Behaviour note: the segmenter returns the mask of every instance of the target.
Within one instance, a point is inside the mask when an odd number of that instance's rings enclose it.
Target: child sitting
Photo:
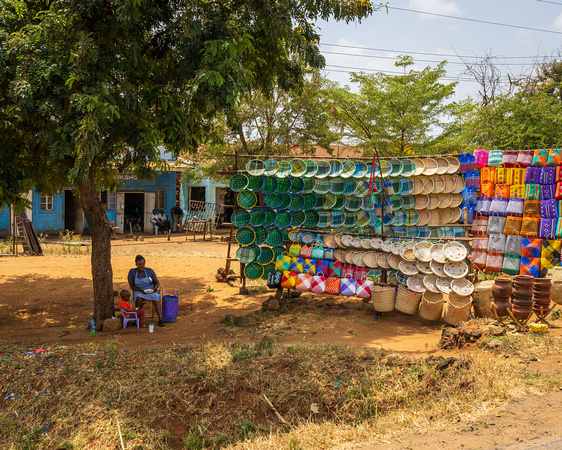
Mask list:
[[[120,293],[120,298],[121,296],[119,307],[125,312],[136,312],[139,320],[140,327],[144,328],[148,327],[144,324],[145,318],[145,310],[141,307],[136,308],[130,304],[131,292],[128,290],[122,290]],[[126,319],[132,316],[129,314],[125,314]]]

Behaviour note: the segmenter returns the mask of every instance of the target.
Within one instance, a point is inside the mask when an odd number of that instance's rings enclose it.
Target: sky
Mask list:
[[[317,23],[321,37],[320,48],[326,60],[325,74],[328,79],[349,85],[349,72],[359,72],[372,73],[378,71],[395,72],[399,70],[393,65],[398,55],[405,54],[414,57],[416,70],[447,60],[447,75],[443,83],[459,80],[456,90],[455,101],[470,96],[478,98],[478,84],[464,73],[465,66],[460,56],[472,62],[487,54],[494,55],[503,74],[529,74],[535,61],[550,58],[562,47],[562,0],[392,0],[388,3],[389,9],[383,8],[366,19],[350,23],[331,21]],[[431,15],[436,14],[459,17],[467,20]],[[471,20],[494,22],[494,24],[476,22]],[[549,32],[534,30],[529,28],[553,31]]]

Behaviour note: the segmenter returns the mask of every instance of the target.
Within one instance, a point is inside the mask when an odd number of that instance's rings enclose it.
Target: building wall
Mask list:
[[[144,190],[146,192],[153,192],[159,190],[166,190],[166,213],[168,214],[171,207],[175,206],[176,198],[176,172],[164,172],[155,176],[153,180],[145,181],[147,180],[138,180],[137,177],[124,175],[117,178],[122,180],[124,184],[122,188],[117,189],[118,192],[123,190],[134,189]]]
[[[64,231],[64,196],[60,194],[53,196],[53,210],[49,211],[40,211],[40,194],[33,190],[32,222],[37,233],[56,234],[60,231]]]
[[[181,188],[181,208],[188,211],[188,207],[190,199],[189,193],[190,191],[190,187],[205,187],[205,202],[210,203],[216,203],[217,200],[216,195],[216,187],[226,187],[227,185],[221,182],[216,182],[209,179],[204,179],[199,182],[194,184],[188,183],[182,183]]]
[[[0,236],[5,237],[9,235],[9,226],[10,228],[9,219],[9,208],[10,207],[6,206],[5,207],[0,209]]]

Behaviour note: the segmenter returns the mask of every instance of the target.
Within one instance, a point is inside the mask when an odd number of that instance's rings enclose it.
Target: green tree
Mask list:
[[[319,19],[353,20],[373,13],[373,8],[367,1],[319,0],[290,1],[242,0],[210,1],[206,0],[4,0],[0,5],[0,107],[2,123],[9,131],[1,133],[0,156],[19,166],[7,169],[3,163],[0,167],[0,179],[19,170],[17,177],[30,182],[46,193],[73,186],[80,198],[92,237],[92,270],[95,302],[94,315],[97,323],[113,314],[113,279],[108,221],[98,197],[100,186],[114,187],[116,172],[133,172],[142,177],[150,177],[159,158],[158,146],[163,145],[176,155],[196,147],[208,131],[218,111],[229,113],[236,105],[241,94],[252,89],[270,93],[277,84],[285,90],[302,86],[307,67],[318,68],[325,64],[317,45],[319,37],[314,24]],[[16,184],[0,192],[0,205],[12,200],[9,193],[25,188]],[[21,137],[16,147],[3,140],[19,133]]]
[[[412,57],[402,56],[394,65],[404,70],[404,75],[391,75],[380,73],[374,75],[361,73],[351,75],[351,81],[359,84],[359,91],[356,95],[348,89],[334,86],[331,95],[339,118],[345,123],[347,135],[355,144],[370,149],[376,148],[384,155],[404,154],[407,150],[418,151],[430,145],[437,127],[442,126],[442,119],[450,107],[444,102],[453,95],[456,83],[442,84],[438,80],[445,75],[445,62],[439,63],[435,69],[428,67],[420,71],[407,69],[413,64]]]

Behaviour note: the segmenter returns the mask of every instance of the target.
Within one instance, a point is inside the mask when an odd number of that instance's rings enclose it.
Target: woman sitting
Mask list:
[[[137,308],[138,307],[142,307],[145,300],[155,302],[155,307],[158,318],[158,325],[163,327],[164,323],[162,315],[162,306],[160,300],[160,295],[158,291],[160,286],[159,281],[155,273],[152,269],[145,267],[145,258],[141,255],[136,255],[135,260],[136,268],[130,269],[128,276],[129,285],[133,293],[133,300]]]

